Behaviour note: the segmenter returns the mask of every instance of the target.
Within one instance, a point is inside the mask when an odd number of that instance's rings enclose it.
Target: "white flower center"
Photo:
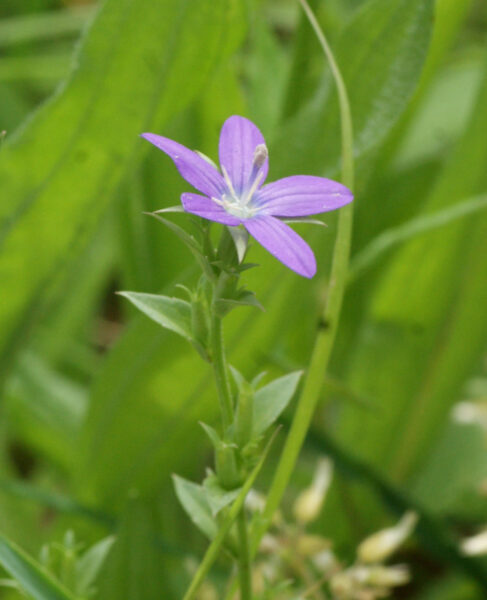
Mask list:
[[[260,170],[267,157],[267,148],[263,143],[256,147],[254,154],[252,171],[247,184],[241,193],[237,193],[229,176],[225,168],[221,167],[224,178],[227,185],[227,192],[223,194],[221,198],[211,198],[214,202],[223,207],[226,212],[240,219],[249,219],[259,212],[260,207],[252,203],[253,196],[259,187],[264,175]]]

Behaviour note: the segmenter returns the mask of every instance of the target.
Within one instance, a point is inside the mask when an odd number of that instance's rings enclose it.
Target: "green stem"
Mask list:
[[[224,350],[222,320],[213,310],[211,326],[211,339],[212,359],[215,378],[220,404],[222,416],[223,432],[224,437],[229,427],[233,421],[233,406],[226,359]],[[250,559],[246,519],[244,509],[242,509],[237,518],[239,545],[239,566],[240,596],[240,600],[251,600],[251,582]]]
[[[243,509],[246,496],[253,486],[257,477],[260,472],[273,442],[276,434],[274,434],[269,441],[257,464],[253,469],[244,484],[239,494],[230,509],[219,529],[214,539],[211,543],[186,593],[182,600],[194,600],[199,588],[203,582],[216,559],[223,545],[223,543],[231,527]]]
[[[240,592],[240,600],[251,600],[252,596],[251,585],[251,562],[249,545],[248,540],[247,525],[245,513],[245,507],[240,512],[237,518],[237,525],[239,540],[239,570]]]
[[[223,343],[223,331],[221,318],[213,312],[211,327],[211,332],[210,336],[211,340],[212,362],[217,390],[220,404],[223,428],[223,436],[225,437],[227,431],[233,420],[233,410],[230,386]]]
[[[353,215],[353,205],[350,204],[340,210],[330,276],[328,296],[321,320],[322,326],[317,335],[303,390],[295,414],[269,493],[262,518],[253,531],[252,542],[252,554],[256,552],[263,535],[270,525],[274,514],[281,502],[285,490],[288,484],[313,416],[316,406],[321,395],[324,379],[335,338],[346,284],[351,242]],[[345,85],[334,56],[313,13],[305,0],[299,0],[315,32],[327,58],[336,83],[339,98],[342,140],[342,182],[353,190],[354,180],[353,133],[350,105]]]

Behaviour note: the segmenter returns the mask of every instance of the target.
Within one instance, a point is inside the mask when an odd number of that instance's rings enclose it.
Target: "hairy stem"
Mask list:
[[[223,342],[223,331],[221,318],[213,312],[211,324],[211,331],[210,335],[212,360],[213,368],[217,390],[220,405],[223,429],[224,436],[233,419],[233,408],[229,381]]]
[[[233,420],[233,406],[223,341],[223,331],[221,318],[213,311],[211,326],[211,344],[213,368],[220,403],[224,436]],[[244,509],[242,509],[237,518],[237,523],[239,546],[239,566],[240,600],[251,600],[251,580],[250,557],[246,519]]]

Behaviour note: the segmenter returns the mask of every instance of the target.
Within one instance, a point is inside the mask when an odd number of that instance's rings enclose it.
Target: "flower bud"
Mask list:
[[[367,581],[369,585],[388,588],[407,584],[410,580],[410,572],[407,565],[400,565],[388,566],[376,565],[368,568]]]
[[[332,473],[332,463],[329,459],[325,458],[319,461],[312,484],[298,496],[293,509],[294,515],[299,524],[304,525],[316,519],[320,512],[328,489],[331,481]]]
[[[454,406],[452,413],[453,419],[457,422],[463,424],[477,424],[485,430],[487,430],[487,402],[473,402],[463,401],[465,402],[460,402]]]
[[[318,535],[311,535],[305,534],[300,536],[299,536],[296,542],[295,550],[299,555],[307,557],[316,555],[326,550],[330,550],[330,542],[324,538]]]
[[[396,526],[382,530],[365,539],[359,546],[357,552],[359,560],[364,563],[374,563],[383,561],[396,551],[397,549],[411,533],[415,526],[418,518],[415,512],[407,512],[402,518]]]
[[[470,556],[484,555],[487,554],[487,529],[482,532],[474,536],[464,539],[461,544],[461,549],[464,554]]]
[[[347,571],[341,571],[332,576],[330,583],[330,585],[334,598],[339,599],[348,599],[356,597],[353,595],[356,589],[355,583],[349,575]]]

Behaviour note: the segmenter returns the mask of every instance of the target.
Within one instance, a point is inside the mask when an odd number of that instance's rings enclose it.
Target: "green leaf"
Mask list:
[[[158,295],[132,292],[118,292],[118,294],[126,298],[146,315],[161,326],[178,334],[188,340],[192,342],[191,319],[191,305],[186,301],[176,298]]]
[[[58,582],[53,579],[42,567],[15,544],[0,534],[0,563],[3,567],[19,584],[28,595],[35,600],[75,600],[75,597]]]
[[[253,306],[264,312],[265,309],[256,297],[254,293],[246,290],[240,290],[238,293],[236,298],[224,298],[218,299],[215,303],[216,308],[220,315],[223,316],[233,309],[239,306]]]
[[[242,509],[247,495],[251,489],[266,459],[277,432],[274,433],[261,455],[259,461],[246,480],[233,504],[224,519],[206,553],[190,586],[183,599],[184,600],[192,600],[205,577],[218,555],[220,549],[224,543],[226,537],[233,523]]]
[[[17,349],[27,340],[26,332],[31,332],[62,275],[69,269],[70,259],[84,248],[113,199],[121,177],[134,162],[134,151],[140,158],[149,147],[138,138],[142,131],[162,126],[169,118],[182,110],[206,81],[212,69],[241,37],[240,32],[229,40],[226,35],[236,34],[230,23],[239,16],[239,4],[208,0],[195,3],[177,0],[154,2],[150,0],[108,0],[101,5],[96,17],[83,38],[70,75],[49,102],[45,103],[16,135],[10,136],[2,146],[0,156],[0,179],[2,183],[2,202],[0,210],[0,278],[9,293],[3,297],[0,307],[0,358],[11,364]]]
[[[377,261],[386,252],[394,247],[415,237],[445,226],[467,216],[487,208],[487,195],[464,200],[437,212],[420,216],[393,229],[385,231],[378,236],[354,258],[350,266],[349,279],[352,280],[361,275]]]
[[[433,0],[371,0],[362,4],[349,24],[345,27],[333,49],[349,93],[354,125],[355,153],[361,155],[379,145],[385,138],[404,110],[417,84],[426,55],[431,35],[433,18]],[[312,101],[280,128],[271,148],[272,163],[278,165],[277,176],[284,176],[290,172],[317,173],[336,170],[339,162],[340,132],[337,103],[328,74]],[[293,140],[293,148],[291,152],[289,140]]]
[[[272,425],[288,405],[295,392],[300,379],[302,375],[302,371],[298,371],[279,378],[273,381],[260,389],[255,393],[254,402],[253,435],[256,436],[261,435],[271,425]]]
[[[115,536],[109,536],[99,541],[86,551],[78,560],[76,564],[76,591],[81,596],[86,596],[90,591],[115,541]]]
[[[487,278],[484,255],[487,216],[484,211],[451,222],[443,227],[409,240],[396,252],[367,301],[367,311],[362,317],[363,328],[355,335],[348,378],[351,387],[372,398],[380,413],[380,419],[372,415],[358,414],[352,408],[344,407],[339,428],[341,442],[353,443],[358,453],[394,476],[399,481],[407,480],[425,461],[426,455],[436,444],[448,418],[452,403],[457,400],[466,380],[473,375],[484,354],[487,331],[487,312],[478,308],[487,305]],[[487,102],[487,59],[484,65],[484,77],[468,128],[454,149],[430,194],[422,203],[422,213],[427,218],[455,209],[457,203],[467,196],[481,193],[487,185],[484,165],[487,159],[487,146],[485,136],[487,117],[483,108]]]
[[[207,492],[203,486],[196,484],[176,475],[173,475],[173,480],[177,497],[185,511],[193,522],[210,540],[214,538],[217,532],[217,528],[208,499]]]
[[[203,487],[206,492],[207,498],[213,517],[216,517],[220,511],[234,501],[241,491],[240,487],[230,491],[224,489],[219,485],[217,475],[212,474],[207,476],[203,482]]]
[[[196,239],[179,226],[155,213],[146,213],[161,222],[178,236],[185,244],[191,252],[204,272],[205,272],[210,279],[214,277],[214,274],[208,262],[205,257],[202,246],[198,243]]]

